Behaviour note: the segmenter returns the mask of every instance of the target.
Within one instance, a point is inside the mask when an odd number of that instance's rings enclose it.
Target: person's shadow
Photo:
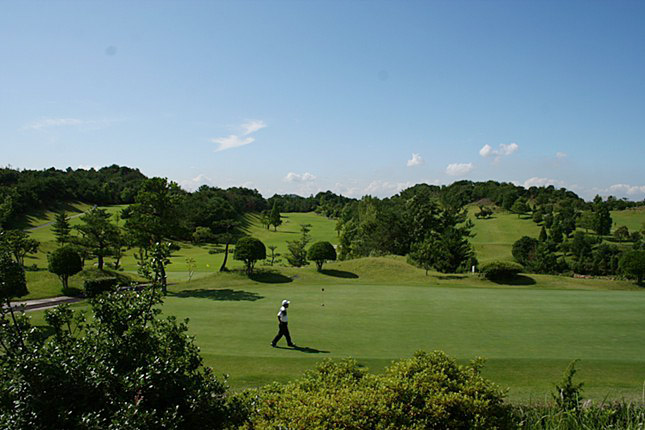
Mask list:
[[[329,351],[319,350],[317,349],[304,346],[295,345],[292,347],[276,346],[275,348],[279,349],[294,350],[306,353],[314,354],[321,353],[326,354],[331,352]]]

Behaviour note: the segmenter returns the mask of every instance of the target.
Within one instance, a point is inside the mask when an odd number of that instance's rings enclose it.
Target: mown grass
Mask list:
[[[399,262],[390,259],[390,282],[376,283],[372,277],[380,274],[339,263],[328,267],[343,274],[352,273],[356,278],[338,277],[319,274],[312,269],[283,271],[281,283],[266,283],[261,279],[249,280],[237,273],[222,274],[171,287],[171,293],[164,306],[165,312],[192,319],[190,325],[207,363],[221,372],[231,374],[231,386],[238,388],[291,379],[323,358],[352,356],[375,371],[383,369],[391,360],[409,356],[416,350],[441,350],[464,360],[480,355],[488,359],[485,375],[509,388],[512,399],[543,399],[570,360],[580,358],[580,377],[586,381],[589,395],[595,398],[639,398],[645,373],[645,345],[640,339],[645,318],[645,293],[626,283],[623,291],[589,290],[582,280],[572,280],[571,285],[585,285],[578,290],[550,289],[534,285],[506,286],[468,276],[460,279],[442,279],[439,275],[429,276],[426,283],[410,284],[404,272],[399,283],[393,282]],[[275,314],[283,298],[291,299],[290,322],[293,338],[304,350],[274,349],[268,345],[276,330]],[[367,267],[388,266],[388,258],[369,259]]]

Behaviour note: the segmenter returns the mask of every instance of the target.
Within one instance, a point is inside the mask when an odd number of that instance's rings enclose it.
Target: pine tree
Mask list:
[[[64,210],[60,212],[55,215],[55,220],[52,225],[52,230],[55,236],[58,243],[62,245],[69,241],[69,237],[71,230],[71,226],[69,220],[69,218]]]
[[[274,226],[274,231],[277,231],[277,226],[281,225],[282,223],[280,212],[276,202],[274,204],[269,217],[270,219],[270,224]]]

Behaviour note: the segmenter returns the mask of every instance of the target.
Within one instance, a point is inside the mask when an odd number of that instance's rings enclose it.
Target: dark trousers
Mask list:
[[[288,328],[288,323],[284,322],[285,323],[281,322],[279,324],[279,329],[278,333],[273,340],[272,343],[274,346],[283,336],[287,339],[287,343],[290,347],[293,344],[290,335]]]

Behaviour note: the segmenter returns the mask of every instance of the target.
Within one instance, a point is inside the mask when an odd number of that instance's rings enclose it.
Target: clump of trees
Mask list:
[[[404,191],[398,196],[382,200],[371,197],[366,197],[345,207],[337,222],[337,229],[339,233],[339,258],[343,259],[376,255],[407,255],[410,262],[427,270],[433,268],[444,273],[468,271],[474,261],[474,251],[469,241],[473,224],[468,218],[461,195],[443,194],[435,196],[430,186],[418,185]]]
[[[0,428],[71,429],[91,428],[148,429],[170,428],[175,429],[222,428],[236,426],[237,405],[228,398],[224,382],[215,377],[211,369],[204,366],[198,349],[188,335],[186,323],[177,321],[174,317],[160,317],[161,298],[157,290],[149,289],[140,293],[126,291],[100,295],[90,300],[92,317],[63,305],[45,313],[49,336],[32,326],[27,316],[18,313],[12,320],[4,309],[0,315]]]

